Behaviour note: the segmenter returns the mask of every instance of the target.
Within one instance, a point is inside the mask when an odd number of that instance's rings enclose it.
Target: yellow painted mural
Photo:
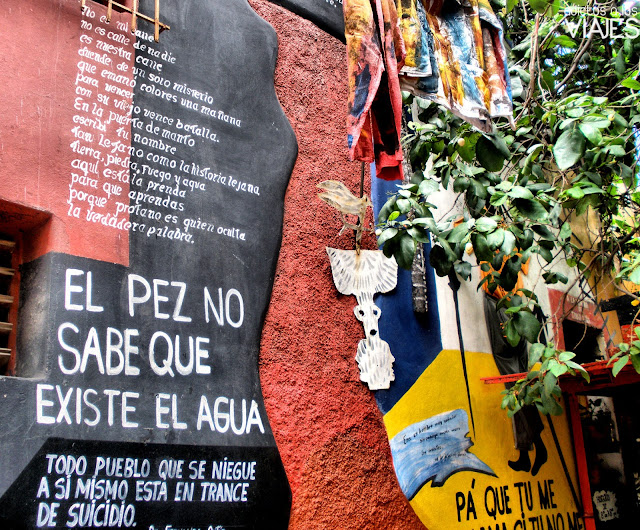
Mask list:
[[[470,400],[474,420],[472,425],[460,351],[443,350],[397,403],[385,414],[384,419],[392,448],[398,478],[414,509],[426,527],[432,529],[491,530],[570,530],[583,528],[572,490],[578,493],[577,480],[568,423],[565,414],[552,419],[558,442],[554,440],[548,420],[544,418],[541,439],[546,449],[546,459],[538,469],[532,469],[536,462],[535,451],[531,452],[532,468],[516,471],[508,464],[518,460],[518,452],[515,448],[512,421],[500,407],[503,385],[487,384],[480,378],[500,375],[491,354],[467,351],[465,357],[469,379]],[[402,469],[403,453],[410,445],[420,462]],[[467,417],[466,434],[463,421]],[[568,472],[563,468],[563,458]]]

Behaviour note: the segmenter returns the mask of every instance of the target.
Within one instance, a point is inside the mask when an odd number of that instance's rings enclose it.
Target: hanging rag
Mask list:
[[[398,22],[396,6],[394,0],[345,0],[343,4],[345,19],[345,34],[347,47],[349,90],[347,128],[349,153],[350,159],[376,163],[376,176],[388,180],[402,180],[402,165],[403,155],[400,141],[402,101],[398,72],[404,63],[405,49]]]
[[[414,95],[436,102],[484,132],[492,131],[491,118],[506,117],[512,121],[512,99],[502,26],[486,0],[344,0],[345,34],[347,46],[349,87],[347,128],[349,159],[376,163],[376,176],[388,180],[402,179],[402,150],[401,146],[402,90],[411,91]]]
[[[403,4],[408,3],[417,7],[405,13],[416,18],[421,30],[422,47],[431,60],[421,66],[407,65],[400,72],[401,87],[417,96],[436,102],[484,132],[492,132],[491,118],[506,117],[512,121],[512,97],[502,27],[487,0],[397,0]],[[407,22],[403,27],[410,28],[411,24]]]

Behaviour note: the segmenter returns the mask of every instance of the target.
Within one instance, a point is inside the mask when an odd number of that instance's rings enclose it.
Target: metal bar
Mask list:
[[[364,195],[364,189],[365,167],[365,162],[361,162],[361,166],[359,195],[361,199]],[[361,246],[359,238],[359,233],[361,236],[361,231],[357,230],[354,231],[355,249],[358,256],[360,253]],[[359,217],[356,226],[360,228],[361,220]],[[361,221],[364,222],[364,220]]]
[[[562,465],[565,476],[570,487],[571,493],[577,509],[579,511],[583,511],[581,506],[572,480],[567,466],[561,446],[558,438],[552,418],[550,415],[546,415],[546,417],[556,448],[559,457]]]
[[[0,249],[5,250],[13,251],[14,250],[16,245],[15,241],[8,240],[4,240],[0,239]]]
[[[6,267],[0,267],[0,276],[7,276],[11,277],[15,275],[15,269]]]
[[[0,305],[12,305],[14,301],[14,297],[9,295],[1,294],[0,295]]]
[[[155,10],[154,31],[154,38],[155,42],[159,42],[159,37],[160,29],[159,25],[160,7],[160,0],[155,0]]]
[[[134,14],[139,18],[151,23],[155,23],[154,19],[142,13],[137,11],[138,5],[138,0],[134,0],[135,10],[124,5],[114,0],[110,0],[113,6],[117,7],[127,12]],[[159,21],[160,31],[169,30],[170,26]],[[136,28],[132,28],[132,32],[134,32]]]
[[[132,13],[131,30],[132,33],[135,33],[137,26],[138,4],[138,0],[133,0],[133,6],[131,12]]]

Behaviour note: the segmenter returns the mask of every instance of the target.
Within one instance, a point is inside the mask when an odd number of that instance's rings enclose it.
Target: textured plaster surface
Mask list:
[[[309,22],[279,7],[261,0],[249,0],[257,12],[275,27],[280,42],[275,82],[277,95],[295,131],[299,145],[299,155],[286,196],[283,240],[271,303],[262,336],[260,371],[267,412],[294,493],[290,529],[424,529],[400,490],[393,469],[387,435],[373,395],[359,379],[359,373],[354,358],[358,342],[363,336],[361,324],[353,317],[354,297],[340,295],[334,287],[325,246],[354,249],[353,234],[338,235],[341,225],[338,213],[317,198],[317,183],[327,179],[342,180],[355,194],[359,191],[360,163],[349,162],[346,155],[345,132],[346,97],[346,65],[344,45]],[[375,248],[371,234],[364,237],[364,248]]]

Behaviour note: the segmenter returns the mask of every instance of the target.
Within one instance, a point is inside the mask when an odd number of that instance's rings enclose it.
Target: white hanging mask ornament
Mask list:
[[[331,265],[334,282],[338,291],[342,294],[355,296],[358,304],[354,309],[355,317],[363,323],[366,338],[359,342],[356,357],[360,373],[360,379],[368,384],[370,390],[388,389],[395,378],[393,370],[394,358],[387,343],[379,337],[378,322],[380,315],[380,310],[373,302],[374,293],[386,293],[395,288],[397,283],[397,264],[395,259],[385,257],[382,251],[374,250],[342,250],[327,247]]]

